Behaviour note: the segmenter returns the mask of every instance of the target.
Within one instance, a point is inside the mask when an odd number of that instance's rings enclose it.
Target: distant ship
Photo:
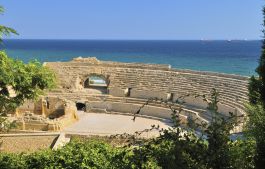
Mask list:
[[[202,39],[199,41],[206,42],[210,42],[214,40],[209,39]]]
[[[232,39],[228,39],[227,42],[238,41],[248,41],[248,39],[236,39],[230,40]]]

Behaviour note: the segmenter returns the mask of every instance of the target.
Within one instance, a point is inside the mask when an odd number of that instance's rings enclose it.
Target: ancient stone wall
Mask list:
[[[187,70],[181,70],[173,69],[168,65],[143,64],[135,63],[124,63],[100,61],[95,58],[77,58],[69,62],[49,62],[44,64],[53,70],[54,70],[57,76],[59,87],[62,93],[81,93],[83,94],[89,91],[84,90],[84,81],[92,75],[97,75],[104,78],[108,84],[108,94],[113,96],[122,97],[145,98],[143,99],[155,98],[172,101],[175,101],[183,96],[187,105],[203,108],[207,106],[200,97],[193,97],[196,95],[204,95],[209,96],[211,89],[214,88],[220,93],[219,100],[220,98],[219,108],[223,111],[233,111],[236,109],[244,109],[244,103],[248,101],[247,93],[248,77],[208,72],[203,72]]]
[[[17,128],[21,130],[31,130],[54,131],[58,131],[78,120],[77,114],[77,110],[74,102],[64,99],[56,97],[42,97],[37,101],[27,101],[21,106],[16,110],[16,115],[17,121],[16,119]]]

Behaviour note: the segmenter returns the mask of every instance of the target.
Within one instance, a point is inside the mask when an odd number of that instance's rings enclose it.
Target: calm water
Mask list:
[[[170,64],[175,68],[220,72],[233,74],[248,75],[254,74],[254,69],[256,68],[261,49],[261,41],[234,41],[230,42],[224,41],[128,41],[122,40],[118,41],[106,40],[108,41],[100,40],[5,40],[4,44],[1,48],[6,50],[7,53],[12,57],[21,59],[26,62],[33,59],[36,59],[42,62],[47,61],[68,61],[75,57],[82,56],[95,56],[101,60],[107,60],[125,62],[159,63],[166,64]]]

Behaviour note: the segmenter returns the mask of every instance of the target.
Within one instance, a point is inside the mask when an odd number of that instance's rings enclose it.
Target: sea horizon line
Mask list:
[[[3,41],[10,40],[56,40],[69,40],[86,41],[206,41],[204,42],[213,41],[260,41],[263,39],[79,39],[57,38],[59,39],[51,38],[5,38],[7,39],[3,39]]]

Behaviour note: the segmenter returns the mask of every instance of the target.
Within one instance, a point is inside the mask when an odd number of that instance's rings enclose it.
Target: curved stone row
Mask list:
[[[136,98],[120,97],[115,97],[108,95],[93,95],[84,93],[80,94],[72,93],[67,93],[51,92],[47,95],[50,97],[54,97],[65,98],[69,100],[75,101],[77,103],[81,103],[86,104],[87,111],[98,112],[117,112],[121,113],[132,114],[136,113],[139,108],[145,104],[149,100],[145,99]],[[140,115],[148,116],[153,117],[165,119],[170,119],[172,111],[170,110],[169,105],[176,110],[183,109],[180,113],[182,120],[187,121],[187,118],[190,117],[198,123],[207,122],[211,121],[211,113],[204,108],[203,109],[197,108],[199,107],[188,106],[184,104],[173,103],[171,102],[165,103],[158,100],[151,100],[140,113]],[[241,115],[244,113],[240,110],[237,115]]]
[[[195,98],[194,95],[205,95],[209,99],[211,90],[214,88],[219,92],[219,96],[220,104],[219,103],[220,112],[228,115],[228,111],[237,112],[242,112],[244,109],[244,105],[248,100],[248,93],[247,89],[248,81],[248,77],[209,72],[202,72],[196,71],[171,69],[169,65],[142,64],[136,63],[124,63],[100,61],[95,58],[77,58],[69,62],[49,62],[44,64],[53,70],[54,70],[58,78],[59,84],[58,88],[60,88],[62,95],[67,92],[71,97],[79,99],[81,94],[89,94],[84,88],[84,82],[92,75],[96,75],[102,77],[106,80],[108,94],[114,97],[125,97],[143,99],[156,98],[175,102],[184,96],[185,106],[194,108],[195,109],[206,109],[207,105],[200,97]]]
[[[82,103],[86,105],[86,112],[94,112],[98,113],[107,112],[116,112],[128,114],[133,115],[148,101],[147,99],[131,98],[118,97],[114,97],[106,95],[104,96],[83,94],[79,95],[74,95],[63,93],[60,94],[55,92],[53,93],[49,93],[48,96],[51,97],[65,98],[76,102],[77,103]],[[167,104],[158,101],[152,100],[154,101],[149,101],[148,105],[144,106],[138,115],[147,117],[151,118],[156,117],[154,118],[166,119],[171,120],[172,111],[169,107],[169,105],[174,109],[179,110],[181,107],[180,117],[183,122],[187,121],[188,117],[192,118],[198,123],[206,122],[210,121],[210,116],[207,111],[193,108],[186,107],[186,106],[175,103],[171,103]]]

